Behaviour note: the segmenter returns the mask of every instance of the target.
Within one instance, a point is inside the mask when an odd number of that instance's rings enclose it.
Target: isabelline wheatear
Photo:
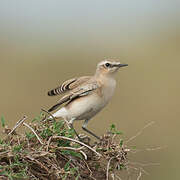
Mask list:
[[[86,128],[89,120],[104,108],[110,100],[114,93],[116,85],[116,81],[114,78],[115,73],[122,67],[127,66],[127,64],[122,64],[119,62],[108,60],[104,60],[98,64],[95,74],[92,76],[85,76],[71,79],[66,81],[58,87],[48,92],[48,96],[54,96],[59,94],[68,93],[60,99],[59,102],[48,110],[50,112],[58,108],[61,104],[66,103],[63,107],[53,114],[52,115],[56,118],[63,118],[67,120],[73,129],[73,120],[85,120],[82,126],[82,129],[89,133],[98,139],[101,139],[92,132]],[[79,137],[77,133],[75,134]]]

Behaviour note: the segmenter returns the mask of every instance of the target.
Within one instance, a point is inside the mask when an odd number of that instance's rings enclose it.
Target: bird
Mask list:
[[[66,120],[71,128],[73,128],[76,135],[80,138],[73,126],[73,122],[76,120],[84,120],[82,127],[82,129],[96,138],[100,140],[100,137],[93,132],[87,129],[87,125],[90,119],[91,119],[105,107],[111,99],[114,93],[116,86],[115,74],[116,74],[118,70],[122,67],[128,66],[128,64],[123,64],[119,62],[115,61],[111,59],[105,59],[97,64],[97,68],[93,76],[85,76],[74,78],[67,80],[63,83],[57,87],[49,91],[48,92],[48,96],[53,96],[65,94],[58,102],[58,103],[51,107],[48,111],[49,113],[59,108],[63,104],[65,105],[51,115],[56,119],[61,118]],[[52,119],[52,117],[49,118]]]

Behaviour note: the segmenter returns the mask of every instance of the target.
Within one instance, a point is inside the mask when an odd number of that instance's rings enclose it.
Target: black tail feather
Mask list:
[[[70,96],[67,96],[65,97],[58,102],[60,103],[58,103],[49,109],[48,112],[50,112],[56,109],[62,104],[70,100]]]
[[[48,96],[54,96],[58,94],[56,91],[56,89],[52,89],[54,90],[48,91]]]

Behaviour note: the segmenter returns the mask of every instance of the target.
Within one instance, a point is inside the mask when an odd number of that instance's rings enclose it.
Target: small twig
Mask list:
[[[141,167],[140,168],[141,172],[147,175],[150,175],[150,173],[146,171]]]
[[[85,160],[87,160],[87,156],[85,152],[81,150],[79,152],[83,155]]]
[[[116,178],[120,180],[123,180],[117,175],[115,175]]]
[[[133,136],[126,141],[125,143],[127,144],[128,143],[134,139],[142,133],[144,129],[145,129],[155,123],[153,120],[152,122],[151,122],[146,125],[134,136]]]
[[[113,172],[111,175],[112,179],[113,180],[114,180],[115,176]]]
[[[44,109],[40,109],[50,115],[54,121],[56,121],[53,115],[49,112]],[[47,120],[45,116],[44,122],[45,121]]]
[[[135,167],[131,165],[128,165],[129,169],[132,169],[136,171],[140,171],[141,169],[141,173],[142,172],[147,175],[148,175],[150,174],[141,167]]]
[[[75,142],[81,145],[86,147],[95,153],[99,156],[103,156],[101,154],[97,152],[92,148],[84,143],[74,139],[63,136],[53,136],[49,138],[47,145],[47,152],[48,150],[51,139],[63,139]]]
[[[29,139],[27,138],[26,137],[28,148],[29,150],[30,146]]]
[[[71,129],[73,127],[70,127],[70,124],[66,118],[62,119],[64,120],[68,129]]]
[[[111,157],[108,162],[107,167],[106,176],[106,180],[110,179],[109,178],[109,169],[111,160],[115,157]]]
[[[83,161],[86,165],[90,173],[90,177],[95,180],[96,180],[93,176],[92,178],[92,174],[93,174],[89,166],[88,167],[88,163],[84,160]]]
[[[8,149],[7,151],[1,152],[0,151],[0,156],[4,156],[2,155],[7,154],[10,152]]]
[[[45,164],[44,166],[42,162],[38,161],[38,160],[33,158],[33,160],[29,157],[27,157],[31,160],[30,161],[37,164],[47,172],[48,175],[49,171],[48,167],[45,166]]]
[[[23,122],[27,119],[27,116],[25,115],[24,114],[23,118],[18,121],[14,127],[10,132],[8,135],[8,136],[12,134]]]
[[[167,148],[167,146],[163,146],[161,147],[160,145],[159,147],[147,148],[143,149],[139,149],[131,150],[131,154],[132,152],[133,154],[145,151],[155,151]]]
[[[112,138],[112,143],[114,142],[114,138],[115,139],[117,135],[115,133]]]
[[[142,175],[142,172],[140,171],[138,176],[137,179],[137,180],[141,180],[140,179]]]
[[[144,150],[149,151],[154,151],[164,149],[168,147],[166,146],[160,146],[158,147],[151,148],[147,148]]]
[[[18,145],[20,145],[20,141],[19,137],[17,137]]]
[[[23,125],[29,128],[35,135],[40,143],[43,145],[43,143],[33,128],[26,123],[24,121]]]
[[[72,150],[78,152],[85,147],[83,147],[83,146],[78,148],[68,147],[60,146],[62,147],[57,147],[57,149],[61,149],[66,150],[67,149],[68,150]]]
[[[151,166],[157,166],[161,164],[159,163],[145,163],[133,162],[129,162],[129,164],[142,166],[142,167]]]

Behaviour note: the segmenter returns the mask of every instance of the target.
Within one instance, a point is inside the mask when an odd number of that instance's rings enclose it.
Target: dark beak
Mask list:
[[[120,67],[124,67],[129,65],[127,64],[117,64],[116,66],[120,68]]]
[[[128,64],[120,64],[119,67],[129,66],[128,65]]]

